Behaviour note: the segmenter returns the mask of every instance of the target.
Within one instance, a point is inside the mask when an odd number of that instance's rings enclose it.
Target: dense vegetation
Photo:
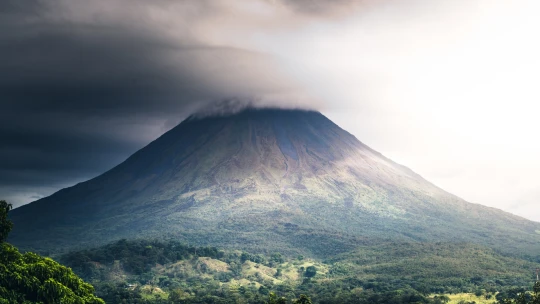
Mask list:
[[[123,240],[100,247],[72,252],[57,257],[59,261],[73,269],[65,267],[52,260],[30,252],[22,254],[11,245],[1,241],[0,272],[0,303],[63,303],[156,304],[243,303],[266,304],[281,304],[414,303],[436,304],[441,303],[475,304],[486,303],[517,304],[538,304],[540,285],[535,285],[532,293],[525,291],[530,288],[531,270],[538,266],[530,257],[519,258],[502,255],[489,248],[465,243],[419,242],[406,242],[367,240],[356,244],[357,248],[322,261],[301,255],[290,255],[274,252],[265,254],[186,245],[176,240]],[[4,241],[12,226],[6,216],[11,206],[2,200],[0,207],[0,240]],[[458,294],[467,295],[464,299],[456,300]],[[92,283],[95,288],[81,279]]]
[[[99,296],[111,303],[269,303],[272,294],[283,303],[289,303],[303,294],[310,295],[314,303],[445,303],[449,299],[444,295],[466,292],[491,302],[512,298],[530,287],[532,263],[499,255],[492,250],[475,245],[439,243],[382,243],[378,245],[364,246],[354,251],[324,262],[301,256],[290,257],[277,253],[266,255],[237,251],[225,251],[210,247],[200,247],[188,246],[175,241],[122,240],[99,248],[69,253],[59,258],[63,263],[73,268],[75,272],[95,284]]]
[[[531,293],[524,290],[513,290],[512,294],[508,295],[509,294],[502,294],[498,297],[500,304],[540,304],[540,282],[536,282]]]
[[[42,257],[34,253],[29,252],[22,254],[13,246],[4,242],[13,224],[7,219],[7,214],[12,206],[4,201],[0,201],[0,304],[14,304],[18,303],[25,304],[35,303],[90,304],[104,304],[104,302],[93,294],[94,290],[93,286],[85,282],[77,276],[68,268],[59,264],[51,259]]]

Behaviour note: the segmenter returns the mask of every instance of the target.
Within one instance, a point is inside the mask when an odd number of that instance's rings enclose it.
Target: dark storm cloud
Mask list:
[[[535,173],[538,147],[530,146],[535,119],[526,115],[538,94],[532,75],[538,65],[538,43],[533,39],[538,7],[535,1],[445,0],[426,1],[410,0],[0,0],[0,198],[17,204],[25,203],[104,172],[176,124],[190,113],[225,97],[265,100],[273,105],[288,106],[295,99],[296,106],[335,111],[333,119],[375,148],[393,152],[396,158],[421,172],[433,172],[429,178],[466,198],[500,207],[530,192],[523,200],[529,203],[520,214],[533,214],[536,195]],[[499,167],[499,160],[515,154],[499,147],[501,135],[514,141],[505,147],[521,148],[523,166],[501,171],[510,182],[496,178],[483,165],[488,154]],[[460,165],[454,160],[464,156],[437,142],[450,143],[452,137],[456,143],[451,146],[470,146],[472,137],[478,145]],[[501,111],[503,119],[489,120],[484,109],[493,111],[510,100],[513,104]],[[484,143],[485,129],[493,131],[496,149]],[[445,172],[456,168],[461,172],[450,180]],[[456,125],[453,115],[472,117]],[[500,129],[500,122],[513,116],[515,121]],[[418,153],[419,149],[432,151],[430,158]],[[433,169],[433,164],[445,164],[453,167]],[[454,100],[446,93],[458,91],[460,95]],[[510,115],[513,109],[525,109],[523,113]],[[485,181],[483,185],[463,181]],[[493,193],[493,185],[502,190]],[[312,95],[322,100],[314,103]]]
[[[365,0],[283,0],[282,2],[296,11],[301,13],[320,16],[339,15],[349,12],[351,12],[351,9],[355,8],[359,5],[365,4],[369,1]]]
[[[20,193],[33,187],[50,189],[94,176],[109,169],[180,121],[196,109],[216,100],[229,97],[249,97],[254,95],[286,91],[291,89],[266,55],[232,46],[214,44],[207,41],[197,31],[197,26],[204,22],[209,23],[228,7],[223,4],[217,5],[212,1],[100,1],[0,0],[0,198],[12,198],[14,204],[27,203],[21,197],[37,197]]]

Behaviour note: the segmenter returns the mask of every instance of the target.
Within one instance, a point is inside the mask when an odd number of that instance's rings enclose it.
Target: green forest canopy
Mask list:
[[[17,248],[5,242],[8,234],[13,226],[7,215],[13,206],[5,201],[0,201],[0,304],[6,304],[49,303],[54,304],[58,303],[67,304],[104,304],[105,302],[94,295],[94,288],[73,273],[71,269],[61,265],[53,260],[31,252],[21,254]]]

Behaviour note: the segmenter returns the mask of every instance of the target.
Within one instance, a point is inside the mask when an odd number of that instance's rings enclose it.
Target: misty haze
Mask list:
[[[540,186],[537,179],[540,162],[537,73],[540,68],[538,39],[540,4],[530,0],[399,0],[395,1],[265,0],[146,1],[142,0],[3,0],[0,9],[0,304],[55,303],[100,304],[105,303],[184,304],[207,303],[307,304],[387,303],[516,304],[540,303]]]

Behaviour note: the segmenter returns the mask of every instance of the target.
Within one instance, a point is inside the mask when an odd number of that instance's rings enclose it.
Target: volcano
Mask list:
[[[238,248],[248,248],[252,251],[275,251],[326,256],[348,251],[364,244],[380,241],[448,242],[481,244],[505,252],[525,253],[540,249],[540,224],[499,210],[467,202],[437,187],[409,169],[392,161],[364,144],[321,114],[313,111],[273,109],[247,109],[234,114],[189,118],[103,175],[60,191],[50,196],[13,210],[11,217],[15,225],[9,241],[22,248],[43,251],[65,250],[97,245],[124,238],[175,238],[191,244]]]

